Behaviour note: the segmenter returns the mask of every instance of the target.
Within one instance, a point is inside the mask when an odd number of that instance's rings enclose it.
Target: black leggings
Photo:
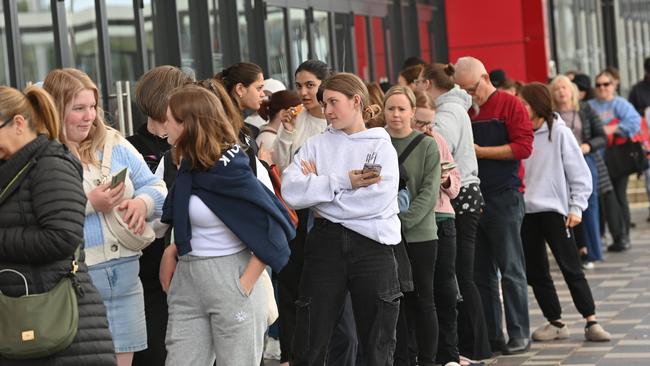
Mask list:
[[[538,303],[546,319],[550,321],[561,319],[561,305],[550,272],[548,257],[546,251],[545,241],[547,242],[560,268],[573,300],[575,306],[584,318],[595,314],[595,306],[591,291],[582,269],[572,230],[565,227],[565,219],[563,215],[553,212],[541,212],[543,213],[525,214],[522,226],[522,240],[526,262],[526,270],[528,283],[532,288]]]

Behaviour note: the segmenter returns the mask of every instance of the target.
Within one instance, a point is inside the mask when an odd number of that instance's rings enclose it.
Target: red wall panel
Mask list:
[[[451,62],[455,62],[460,56],[473,56],[483,61],[488,71],[498,68],[505,70],[508,77],[524,81],[546,81],[548,59],[545,46],[544,7],[543,0],[501,0],[495,1],[473,0],[446,0],[446,14],[449,56]]]
[[[370,74],[368,66],[367,43],[366,20],[365,16],[356,15],[354,18],[355,34],[355,42],[357,57],[357,73],[364,81],[368,81],[370,77]]]

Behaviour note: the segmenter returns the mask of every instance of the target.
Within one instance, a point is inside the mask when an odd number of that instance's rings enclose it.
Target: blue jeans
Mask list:
[[[502,315],[499,293],[498,272],[501,272],[501,285],[503,293],[506,324],[509,338],[528,338],[530,334],[529,325],[527,290],[527,285],[524,256],[520,233],[524,212],[524,206],[523,195],[516,190],[508,190],[492,196],[485,196],[486,205],[483,213],[479,221],[476,244],[475,269],[475,281],[482,299],[489,339],[494,344],[502,343],[505,339],[501,325]]]
[[[584,230],[586,245],[588,250],[587,261],[598,261],[602,260],[600,230],[598,194],[599,185],[598,187],[599,178],[598,171],[595,160],[590,154],[584,157],[590,170],[592,178],[593,190],[588,200],[588,207],[583,213],[583,219],[582,223]]]

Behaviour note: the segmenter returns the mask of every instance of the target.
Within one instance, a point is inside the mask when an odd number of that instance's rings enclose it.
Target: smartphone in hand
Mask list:
[[[457,168],[457,164],[453,162],[445,162],[441,163],[441,169],[442,171],[446,171],[454,169],[456,166]]]
[[[365,163],[362,170],[362,174],[364,174],[370,172],[374,172],[375,174],[374,176],[376,177],[380,175],[382,167],[380,164],[369,163]]]
[[[128,170],[127,168],[124,168],[113,176],[111,181],[110,188],[112,189],[116,187],[121,183],[125,181]]]

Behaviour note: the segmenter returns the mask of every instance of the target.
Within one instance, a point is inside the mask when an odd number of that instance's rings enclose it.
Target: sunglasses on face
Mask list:
[[[606,83],[597,83],[595,84],[596,88],[607,87],[608,87],[613,83],[609,82],[604,82]]]

